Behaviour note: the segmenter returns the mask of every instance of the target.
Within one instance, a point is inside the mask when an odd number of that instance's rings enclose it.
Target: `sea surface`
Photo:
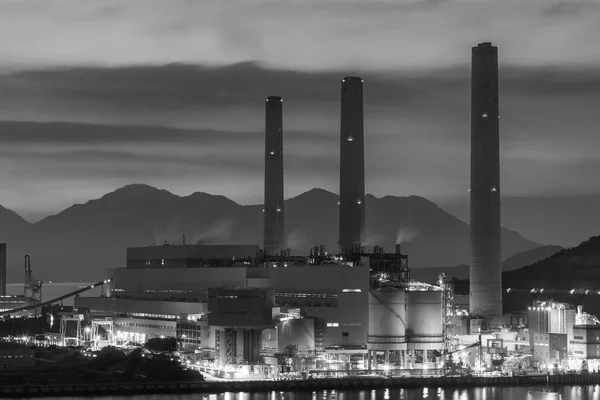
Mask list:
[[[90,400],[94,399],[101,400],[180,400],[414,400],[418,399],[445,400],[551,400],[559,399],[566,400],[585,400],[600,399],[600,385],[593,386],[571,386],[556,388],[550,388],[551,393],[544,393],[540,387],[497,387],[462,389],[443,389],[439,388],[417,389],[395,389],[352,391],[342,391],[328,390],[299,392],[235,393],[212,394],[164,395],[115,396],[79,397],[69,397],[74,400]],[[48,397],[48,399],[59,399],[59,397]]]
[[[91,285],[93,283],[87,282],[71,282],[69,283],[44,283],[42,287],[42,300],[47,301],[68,293],[78,290],[79,288]],[[24,285],[21,283],[17,284],[7,284],[7,294],[12,295],[23,295]],[[89,296],[99,296],[101,293],[101,287],[97,287],[81,294],[82,297]],[[73,297],[63,300],[63,305],[68,306],[73,306]]]

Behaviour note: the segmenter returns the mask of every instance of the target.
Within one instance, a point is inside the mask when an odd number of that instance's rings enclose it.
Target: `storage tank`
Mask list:
[[[393,287],[383,287],[370,291],[369,302],[369,333],[367,342],[369,350],[402,350],[406,349],[405,327],[406,321],[406,293],[404,289]]]
[[[407,305],[407,317],[408,321],[407,330],[409,330],[408,341],[412,343],[439,343],[443,342],[442,312],[442,291],[423,290],[406,291]]]

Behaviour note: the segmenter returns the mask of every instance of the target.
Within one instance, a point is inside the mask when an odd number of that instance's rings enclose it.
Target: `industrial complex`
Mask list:
[[[63,320],[56,343],[90,346],[93,350],[106,346],[137,346],[155,338],[175,338],[185,362],[218,377],[267,379],[287,374],[298,376],[335,376],[377,372],[388,375],[446,375],[450,373],[512,373],[531,370],[598,369],[600,322],[576,307],[557,302],[537,302],[519,315],[502,315],[498,69],[498,48],[490,43],[482,43],[472,48],[471,169],[470,207],[472,255],[468,301],[458,301],[451,280],[441,273],[436,283],[418,282],[411,278],[409,261],[399,244],[393,249],[365,248],[365,196],[363,102],[363,78],[349,76],[341,80],[339,248],[330,250],[317,243],[303,255],[294,255],[287,249],[284,225],[283,98],[272,96],[265,100],[264,245],[212,245],[167,243],[128,248],[125,267],[109,269],[105,279],[89,287],[103,286],[101,297],[82,297],[75,293],[74,309],[52,314]],[[42,312],[43,307],[61,299],[41,300],[42,282],[33,279],[28,256],[25,263],[25,284],[23,296],[6,296],[6,245],[0,245],[0,316]]]

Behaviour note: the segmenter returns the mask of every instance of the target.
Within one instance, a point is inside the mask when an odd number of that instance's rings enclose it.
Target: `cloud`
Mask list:
[[[221,68],[178,65],[119,68],[61,68],[0,74],[0,119],[11,120],[0,123],[0,179],[3,183],[0,203],[30,215],[59,211],[75,202],[82,202],[133,182],[144,182],[183,195],[198,191],[223,194],[243,204],[262,202],[264,134],[264,96],[278,93],[284,97],[285,194],[287,198],[317,186],[337,192],[339,171],[339,87],[344,71],[300,72],[267,69],[248,63]],[[470,88],[468,67],[408,72],[365,73],[366,190],[378,196],[417,194],[434,200],[466,196],[469,183]],[[594,193],[600,189],[593,172],[599,169],[596,152],[600,145],[595,105],[600,103],[600,72],[587,68],[549,68],[501,67],[500,119],[503,194],[525,196],[543,193]],[[215,100],[225,92],[228,101]]]
[[[336,70],[347,68],[386,70],[447,67],[468,64],[470,45],[479,41],[492,40],[503,46],[502,60],[510,65],[597,65],[600,61],[600,53],[592,51],[600,34],[600,1],[557,0],[453,0],[443,1],[421,0],[375,0],[367,2],[360,0],[226,0],[99,0],[92,2],[73,0],[46,1],[42,0],[13,0],[0,3],[0,37],[8,38],[0,49],[0,59],[5,68],[87,65],[114,66],[143,64],[158,65],[173,62],[183,62],[206,65],[226,65],[238,62],[257,61],[269,67],[308,71]]]

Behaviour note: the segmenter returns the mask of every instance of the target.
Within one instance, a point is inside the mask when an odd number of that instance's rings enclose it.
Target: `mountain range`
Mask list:
[[[501,201],[503,226],[517,231],[526,237],[540,243],[559,245],[563,247],[573,247],[590,237],[598,235],[600,224],[600,195],[578,195],[576,196],[529,197],[503,197]],[[469,203],[467,199],[463,201],[445,201],[439,203],[440,207],[464,221],[469,222]]]
[[[30,254],[35,277],[45,280],[92,280],[104,277],[107,269],[124,266],[127,247],[167,243],[180,244],[185,234],[188,243],[221,244],[262,244],[263,215],[261,205],[242,206],[223,196],[198,193],[183,197],[145,185],[129,185],[84,204],[74,205],[57,214],[32,224],[27,222],[10,210],[0,208],[0,241],[8,242],[9,281],[22,282],[22,261],[25,254]],[[417,196],[401,197],[387,196],[378,198],[368,194],[366,199],[367,235],[366,247],[379,245],[392,252],[396,243],[401,243],[403,252],[408,255],[411,268],[444,267],[469,263],[470,257],[469,230],[468,224],[449,214],[429,200]],[[337,250],[338,222],[338,195],[321,189],[314,189],[285,201],[285,220],[288,245],[294,255],[306,255],[311,246],[325,244],[331,252]],[[506,259],[516,254],[536,248],[541,244],[526,239],[516,232],[503,228],[502,256]]]

